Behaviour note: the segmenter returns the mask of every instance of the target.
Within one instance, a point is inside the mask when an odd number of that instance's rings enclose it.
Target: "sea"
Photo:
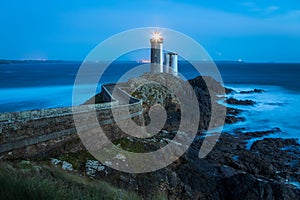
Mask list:
[[[227,87],[233,89],[238,92],[227,95],[239,99],[250,99],[257,103],[253,106],[238,106],[226,105],[244,110],[241,115],[246,118],[246,121],[231,125],[225,125],[222,130],[229,132],[237,129],[245,131],[255,131],[270,130],[276,128],[280,128],[281,132],[263,137],[300,138],[300,63],[259,63],[233,62],[226,61],[222,62],[215,62],[223,80],[223,84]],[[91,97],[90,93],[83,93],[76,101],[72,102],[72,96],[75,80],[82,63],[75,61],[40,61],[20,61],[0,64],[0,112],[14,112],[47,108],[64,107],[81,104]],[[125,73],[134,68],[142,63],[118,61],[110,64],[99,81],[96,92],[100,92],[101,84],[108,83],[113,83],[119,80]],[[184,78],[189,79],[196,77],[200,74],[187,62],[179,62],[179,72]],[[265,91],[264,93],[256,93],[242,94],[238,91],[248,91],[254,89],[261,89]],[[80,86],[84,89],[92,86],[87,84]],[[150,71],[145,66],[145,72]]]

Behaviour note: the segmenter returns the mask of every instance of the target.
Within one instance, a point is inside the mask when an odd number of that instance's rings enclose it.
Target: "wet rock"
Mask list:
[[[300,192],[299,190],[296,190],[283,184],[279,184],[275,182],[270,181],[266,181],[257,178],[250,174],[239,174],[234,176],[225,178],[220,181],[219,188],[220,199],[265,199],[271,200],[272,199],[298,199]]]
[[[251,105],[249,106],[255,105],[255,102],[251,100],[239,100],[232,98],[230,98],[225,101],[225,102],[229,104],[238,105]]]
[[[92,160],[87,160],[85,167],[86,173],[87,175],[91,177],[95,177],[97,171],[98,172],[103,172],[105,170],[105,166],[100,163],[98,162],[100,161]],[[108,162],[107,164],[109,164]]]
[[[65,170],[69,171],[73,171],[73,167],[71,163],[64,161],[58,160],[60,159],[51,158],[51,163],[55,166],[60,166],[61,164],[62,169]]]
[[[69,171],[73,171],[73,167],[72,164],[65,161],[63,161],[62,164],[62,169]]]
[[[264,93],[265,91],[266,90],[258,89],[253,89],[255,90],[245,91],[240,91],[240,94],[245,94],[258,93]]]
[[[238,117],[232,116],[228,115],[230,116],[226,116],[225,121],[226,124],[232,124],[243,121],[247,120],[243,117]]]
[[[196,86],[202,90],[203,91],[208,91],[208,84],[210,87],[210,92],[214,92],[216,94],[222,95],[222,93],[226,92],[224,87],[218,82],[212,78],[211,77],[203,76],[199,76],[193,79],[189,80],[189,82],[192,87],[196,87]],[[228,91],[228,92],[232,90],[230,89],[226,90]]]
[[[265,139],[254,142],[251,148],[251,150],[263,149],[267,148],[276,150],[280,149],[284,147],[291,146],[299,146],[299,144],[296,139],[291,139],[273,138],[265,138]]]
[[[280,128],[277,127],[271,130],[263,131],[247,132],[243,133],[243,136],[249,138],[257,138],[265,136],[272,134],[279,133],[281,132]]]
[[[225,93],[228,94],[235,92],[234,90],[229,88],[225,88]]]
[[[239,109],[233,108],[228,107],[227,109],[227,113],[228,115],[232,115],[236,116],[240,114],[242,114],[240,113],[244,111]]]
[[[62,161],[58,159],[52,158],[51,161],[52,164],[56,166],[60,164]]]

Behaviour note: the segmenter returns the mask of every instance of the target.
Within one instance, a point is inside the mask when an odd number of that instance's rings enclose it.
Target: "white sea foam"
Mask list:
[[[244,112],[240,115],[246,118],[246,122],[241,122],[231,125],[226,125],[224,128],[225,131],[229,132],[234,129],[243,128],[245,132],[254,131],[258,131],[269,130],[277,127],[281,129],[283,133],[277,133],[266,137],[296,138],[299,139],[300,137],[299,131],[300,121],[300,93],[291,92],[283,88],[276,86],[249,85],[245,86],[241,85],[231,85],[227,86],[238,92],[241,91],[248,91],[252,90],[256,88],[265,90],[265,93],[248,93],[250,94],[233,93],[226,96],[231,97],[241,100],[251,99],[257,103],[253,106],[249,106],[233,105],[226,104],[226,106],[237,108],[244,110]],[[254,139],[249,142],[249,146],[258,139]]]
[[[285,184],[289,184],[294,186],[298,189],[300,189],[300,183],[296,181],[289,181]]]

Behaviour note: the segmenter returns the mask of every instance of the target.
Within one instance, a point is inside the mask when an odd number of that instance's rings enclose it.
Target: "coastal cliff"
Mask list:
[[[134,191],[145,198],[151,198],[158,194],[162,194],[169,199],[287,199],[298,199],[300,191],[296,183],[300,181],[299,145],[297,141],[292,139],[268,138],[255,141],[250,147],[248,141],[254,138],[259,138],[280,132],[279,128],[275,127],[271,130],[265,131],[250,132],[239,130],[232,130],[232,132],[223,132],[216,145],[206,158],[200,160],[198,153],[205,136],[204,132],[210,121],[211,102],[220,100],[216,93],[210,94],[202,77],[197,77],[189,81],[197,96],[201,113],[198,135],[186,153],[175,162],[163,169],[151,173],[134,175],[125,173],[121,173],[109,168],[105,171],[96,171],[94,175],[96,179],[105,180],[119,187]],[[113,142],[128,151],[141,152],[150,152],[165,146],[177,134],[176,129],[180,120],[178,112],[178,107],[176,97],[169,93],[167,88],[159,88],[155,83],[136,87],[144,82],[143,78],[129,80],[127,87],[139,88],[132,93],[135,97],[143,99],[145,112],[148,107],[158,102],[168,108],[169,119],[166,124],[163,131],[153,137],[148,139],[126,138],[119,139]],[[244,111],[228,107],[225,122],[229,125],[246,119],[240,115]],[[251,106],[256,103],[249,100],[237,100],[232,98],[224,101],[231,104]],[[216,92],[223,86],[210,78]],[[253,92],[262,93],[261,89],[252,91],[243,91],[243,93]],[[230,89],[225,89],[226,93],[235,92]],[[157,79],[163,79],[159,75]]]
[[[300,191],[296,183],[300,181],[300,150],[300,146],[297,141],[292,139],[268,138],[258,140],[249,145],[249,141],[254,138],[259,138],[280,132],[279,128],[275,127],[271,130],[266,131],[248,132],[244,130],[233,130],[229,132],[223,132],[213,150],[204,158],[200,159],[197,155],[205,137],[205,132],[210,121],[211,103],[223,99],[217,96],[219,90],[224,90],[227,94],[234,91],[227,89],[212,79],[210,84],[214,86],[214,90],[209,92],[203,77],[198,77],[188,81],[196,94],[201,112],[197,135],[192,144],[184,154],[175,162],[160,170],[143,174],[132,174],[118,171],[101,164],[86,151],[78,139],[77,146],[65,151],[60,146],[58,151],[47,152],[47,148],[43,148],[44,152],[34,157],[30,156],[21,158],[9,157],[3,157],[1,161],[8,161],[19,167],[23,158],[36,165],[48,164],[66,170],[65,174],[70,173],[88,178],[92,184],[100,180],[107,182],[115,187],[137,194],[140,198],[149,199],[156,197],[171,199],[273,199],[297,199],[300,195]],[[144,139],[126,136],[114,123],[104,126],[105,132],[114,144],[125,150],[138,153],[155,151],[169,144],[176,134],[186,134],[177,131],[180,120],[180,106],[178,100],[168,88],[152,83],[138,87],[143,84],[145,79],[141,78],[133,79],[122,85],[131,95],[143,100],[144,118],[149,124],[149,107],[157,103],[163,105],[167,110],[168,117],[163,129],[153,137]],[[230,124],[245,120],[241,115],[242,110],[227,107],[226,123]],[[103,92],[87,102],[103,103]],[[248,101],[240,101],[231,99],[228,103],[248,105]],[[157,76],[153,78],[163,81],[164,76]],[[126,158],[122,157],[122,162],[126,162]],[[135,88],[133,92],[130,88]]]

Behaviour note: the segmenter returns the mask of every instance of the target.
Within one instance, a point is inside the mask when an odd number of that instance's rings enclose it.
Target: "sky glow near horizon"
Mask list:
[[[186,1],[169,0],[165,1],[158,0],[146,1],[130,0],[118,1],[114,0],[108,1],[99,1],[95,0],[87,1],[76,0],[72,1],[43,1],[31,0],[27,1],[14,0],[0,2],[0,9],[1,15],[0,22],[2,26],[0,33],[0,59],[49,59],[72,60],[83,60],[94,47],[104,40],[113,35],[129,29],[144,27],[162,27],[177,30],[191,37],[203,46],[214,60],[243,60],[251,62],[300,62],[300,2],[292,0],[275,0],[235,1],[231,0],[225,1],[206,1],[202,0]],[[132,56],[127,59],[137,59]]]

